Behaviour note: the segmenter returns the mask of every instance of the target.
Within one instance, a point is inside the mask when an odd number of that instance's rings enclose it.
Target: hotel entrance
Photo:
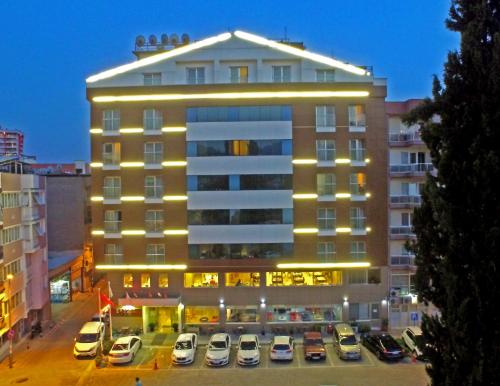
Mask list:
[[[144,317],[144,322],[147,332],[168,333],[178,332],[179,322],[179,316],[178,307],[157,307],[145,306],[143,315]]]

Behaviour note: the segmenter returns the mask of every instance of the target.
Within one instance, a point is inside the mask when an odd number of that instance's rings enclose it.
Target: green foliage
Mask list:
[[[435,78],[432,100],[428,99],[418,108],[406,117],[408,123],[420,123],[422,137],[430,150],[433,163],[437,170],[437,175],[428,175],[422,195],[422,206],[415,210],[414,225],[417,241],[410,246],[415,253],[417,266],[416,285],[420,299],[439,307],[440,315],[422,318],[424,337],[431,343],[429,372],[433,385],[496,385],[500,371],[500,313],[498,309],[500,294],[500,51],[500,2],[496,0],[453,0],[447,25],[451,30],[461,33],[461,51],[449,53],[444,73],[444,88]],[[437,115],[441,120],[433,119]]]

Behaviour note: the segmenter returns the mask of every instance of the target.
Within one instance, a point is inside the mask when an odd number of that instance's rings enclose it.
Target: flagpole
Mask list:
[[[98,300],[99,316],[99,320],[100,324],[102,323],[101,316],[101,289],[102,288],[98,287]],[[103,341],[104,337],[103,336],[100,340],[100,343],[101,353],[102,355],[103,347]]]
[[[109,324],[110,336],[110,340],[113,340],[112,323],[112,307],[110,303],[109,314]],[[110,298],[113,296],[111,289],[110,282],[109,280],[108,283],[108,290]]]

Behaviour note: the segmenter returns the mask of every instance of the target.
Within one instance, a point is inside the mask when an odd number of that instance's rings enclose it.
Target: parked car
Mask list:
[[[128,336],[126,337],[121,337],[116,340],[108,354],[108,358],[109,362],[113,364],[128,363],[133,361],[138,351],[142,346],[142,340],[137,336]]]
[[[294,354],[294,341],[292,337],[288,336],[275,336],[272,340],[270,348],[270,359],[275,361],[281,360],[292,361]]]
[[[375,334],[363,336],[362,340],[362,344],[366,347],[376,355],[378,359],[383,360],[399,360],[404,356],[402,347],[398,343],[391,335],[385,334]]]
[[[184,333],[179,335],[174,345],[173,350],[171,357],[173,364],[189,364],[194,362],[195,354],[197,346],[197,334],[193,333]]]
[[[238,344],[237,359],[238,364],[245,366],[246,365],[256,365],[260,363],[260,347],[259,340],[257,335],[251,334],[244,334],[240,336]]]
[[[75,339],[75,343],[73,353],[76,358],[81,357],[95,357],[99,351],[101,347],[104,338],[105,328],[104,323],[96,322],[86,322],[81,329],[78,335]]]
[[[305,332],[303,341],[304,351],[304,355],[305,359],[314,360],[320,360],[326,358],[326,349],[320,332]]]
[[[404,330],[402,334],[402,338],[404,343],[412,354],[418,359],[425,359],[424,351],[425,343],[423,338],[422,331],[420,327],[409,327]]]
[[[210,366],[223,366],[229,363],[230,350],[231,346],[231,341],[230,336],[226,333],[220,333],[212,335],[208,344],[205,359],[206,364]]]
[[[361,348],[359,343],[357,339],[351,326],[345,323],[339,323],[334,326],[333,337],[333,345],[335,350],[340,358],[345,360],[352,359],[361,359]]]

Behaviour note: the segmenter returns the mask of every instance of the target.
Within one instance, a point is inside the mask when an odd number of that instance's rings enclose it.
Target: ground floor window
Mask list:
[[[380,319],[380,314],[379,303],[349,303],[349,320],[354,321],[361,320],[365,320]]]
[[[133,287],[133,283],[134,277],[133,279],[133,274],[129,273],[125,273],[123,276],[123,287],[126,288],[131,288]]]
[[[259,287],[260,285],[260,273],[256,272],[231,272],[225,274],[225,285],[228,287]]]
[[[185,324],[194,324],[213,323],[215,324],[219,322],[219,307],[192,306],[185,306]]]
[[[231,323],[252,323],[259,322],[260,318],[259,312],[257,307],[248,307],[228,306],[226,309],[226,322]]]
[[[70,302],[70,275],[68,272],[57,277],[50,281],[50,294],[52,303],[65,303]]]
[[[266,318],[267,322],[290,323],[316,322],[317,323],[325,322],[342,321],[342,304],[335,304],[330,306],[268,306],[266,312]]]
[[[342,271],[319,271],[317,272],[267,272],[266,275],[267,283],[266,281],[267,286],[337,286],[342,285]]]
[[[218,273],[184,273],[184,288],[197,288],[201,287],[218,288]]]
[[[168,274],[166,273],[160,273],[158,276],[158,284],[159,288],[167,288],[168,286]]]

